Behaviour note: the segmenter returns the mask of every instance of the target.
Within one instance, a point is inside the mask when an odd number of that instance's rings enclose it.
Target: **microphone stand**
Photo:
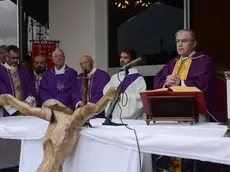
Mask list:
[[[123,80],[118,87],[117,92],[119,96],[118,95],[114,101],[113,101],[108,110],[108,114],[104,122],[103,124],[102,122],[102,125],[106,125],[117,126],[128,125],[126,124],[119,123],[115,123],[111,121],[113,112],[117,103],[118,103],[121,93],[124,83],[129,73],[128,69],[126,69],[125,72],[125,76]]]

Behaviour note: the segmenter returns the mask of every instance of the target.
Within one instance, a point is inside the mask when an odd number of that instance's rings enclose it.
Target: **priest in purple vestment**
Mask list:
[[[94,61],[91,56],[85,55],[81,57],[80,58],[80,65],[82,69],[82,70],[86,69],[88,74],[87,75],[88,79],[89,77],[88,91],[89,95],[88,96],[88,101],[86,102],[95,104],[102,98],[103,94],[103,90],[106,84],[109,82],[110,78],[108,74],[104,71],[100,69],[94,67]],[[80,96],[82,99],[83,91],[83,73],[80,73],[78,77],[78,85],[80,92]],[[102,113],[96,116],[97,117],[104,117],[104,113]],[[83,106],[83,103],[81,98],[81,102],[78,103],[78,106]]]
[[[39,90],[40,94],[41,102],[42,103],[49,99],[54,99],[58,100],[67,106],[72,109],[75,109],[75,105],[80,101],[80,97],[77,82],[76,83],[78,73],[73,69],[69,67],[65,64],[65,58],[64,51],[60,49],[56,49],[53,53],[52,55],[54,64],[54,68],[47,70],[44,74],[40,84]]]
[[[195,33],[188,29],[184,29],[186,30],[181,30],[176,33],[176,41],[177,51],[179,55],[174,59],[168,62],[159,72],[154,79],[154,88],[156,89],[164,87],[168,87],[176,85],[191,87],[196,87],[203,91],[204,96],[208,112],[216,119],[209,117],[210,121],[219,121],[220,118],[219,113],[219,107],[217,99],[217,90],[216,85],[215,72],[213,66],[212,58],[200,52],[196,52],[195,49],[197,43]]]
[[[31,95],[36,95],[35,98],[35,104],[34,104],[31,106],[41,107],[41,102],[40,98],[39,87],[41,80],[43,76],[43,74],[47,69],[47,64],[46,57],[41,55],[34,57],[34,70],[32,74],[32,82],[30,86],[29,93]]]
[[[6,48],[6,62],[2,65],[0,65],[0,94],[10,94],[14,96],[19,100],[29,103],[32,101],[34,101],[33,97],[29,96],[28,94],[29,90],[29,86],[32,82],[30,73],[24,68],[20,65],[18,64],[19,56],[19,48],[13,45],[11,45]],[[19,112],[14,108],[10,105],[6,106],[4,106],[4,116],[15,115]]]

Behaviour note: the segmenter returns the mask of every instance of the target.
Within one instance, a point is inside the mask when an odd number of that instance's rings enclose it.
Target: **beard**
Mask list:
[[[35,68],[35,72],[38,74],[41,74],[45,72],[46,70],[46,68],[44,67],[38,66],[40,67]]]

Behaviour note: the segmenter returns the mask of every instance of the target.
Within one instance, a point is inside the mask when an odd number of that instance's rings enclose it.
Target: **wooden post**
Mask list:
[[[85,107],[88,103],[89,93],[89,83],[90,81],[87,75],[88,75],[87,69],[84,69],[83,72],[83,91],[82,100]],[[92,127],[92,126],[89,121],[88,119],[83,126],[86,127]]]

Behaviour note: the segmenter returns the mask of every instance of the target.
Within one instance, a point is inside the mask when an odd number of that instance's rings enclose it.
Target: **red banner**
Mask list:
[[[50,68],[54,67],[54,65],[52,59],[52,54],[55,49],[56,49],[56,43],[54,42],[35,42],[33,43],[32,44],[32,71],[34,68],[34,58],[39,55],[42,55],[46,57],[47,61],[48,68]]]

